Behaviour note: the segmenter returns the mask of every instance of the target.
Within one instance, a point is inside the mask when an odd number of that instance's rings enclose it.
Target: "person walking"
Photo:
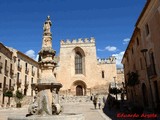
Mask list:
[[[101,99],[99,97],[98,102],[99,109],[101,109]]]
[[[93,103],[96,110],[97,102],[97,96],[94,96]]]

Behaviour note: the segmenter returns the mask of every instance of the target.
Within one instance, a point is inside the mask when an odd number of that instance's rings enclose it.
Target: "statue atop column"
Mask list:
[[[50,29],[52,25],[52,23],[50,19],[50,16],[47,16],[47,20],[45,22],[43,27],[44,33],[51,33]]]
[[[52,47],[52,36],[51,29],[52,23],[50,19],[50,16],[48,16],[43,26],[43,32],[44,30],[43,35],[43,39],[42,48],[44,48],[51,49]]]

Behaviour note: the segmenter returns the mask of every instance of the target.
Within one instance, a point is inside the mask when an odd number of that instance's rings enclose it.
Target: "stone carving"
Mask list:
[[[46,22],[44,24],[43,28],[44,32],[48,33],[52,32],[50,30],[52,24],[50,20],[50,16],[48,16]]]

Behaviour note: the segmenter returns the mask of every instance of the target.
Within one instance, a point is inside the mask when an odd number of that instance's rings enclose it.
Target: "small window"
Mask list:
[[[143,67],[142,58],[140,58],[140,68],[142,71]]]
[[[2,88],[2,83],[0,83],[0,88]]]
[[[134,54],[134,51],[132,47],[132,54]]]
[[[27,62],[25,65],[25,69],[27,70],[28,66]]]
[[[139,46],[139,41],[138,36],[136,40],[137,40],[137,46]]]
[[[102,78],[106,77],[104,75],[104,71],[102,71]]]
[[[27,75],[25,75],[25,86],[27,83]]]
[[[20,64],[20,59],[18,59],[18,67]]]
[[[34,69],[34,66],[32,66],[32,73]]]
[[[147,23],[145,26],[146,36],[148,36],[150,32],[149,29],[149,25]]]
[[[17,84],[19,82],[20,74],[21,73],[17,73]]]
[[[56,77],[56,73],[54,73],[55,79]]]

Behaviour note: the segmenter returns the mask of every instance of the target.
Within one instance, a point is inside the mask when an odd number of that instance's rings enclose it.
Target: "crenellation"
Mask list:
[[[68,38],[66,41],[66,44],[70,44],[71,42]]]
[[[85,39],[81,38],[71,40],[67,39],[66,38],[66,42],[65,40],[61,40],[60,44],[62,45],[71,44],[76,44],[89,43],[95,43],[95,38],[93,37],[89,38],[83,38]]]
[[[71,43],[77,43],[77,40],[75,39],[73,39]]]
[[[95,38],[93,37],[91,37],[90,42],[94,42],[93,43],[95,42]]]
[[[87,43],[89,42],[88,38],[84,38],[84,42]]]
[[[80,39],[79,37],[78,42],[79,43],[83,43],[84,42],[81,37]]]
[[[115,64],[116,62],[116,58],[113,56],[112,56],[108,58],[103,58],[97,59],[98,64]]]

